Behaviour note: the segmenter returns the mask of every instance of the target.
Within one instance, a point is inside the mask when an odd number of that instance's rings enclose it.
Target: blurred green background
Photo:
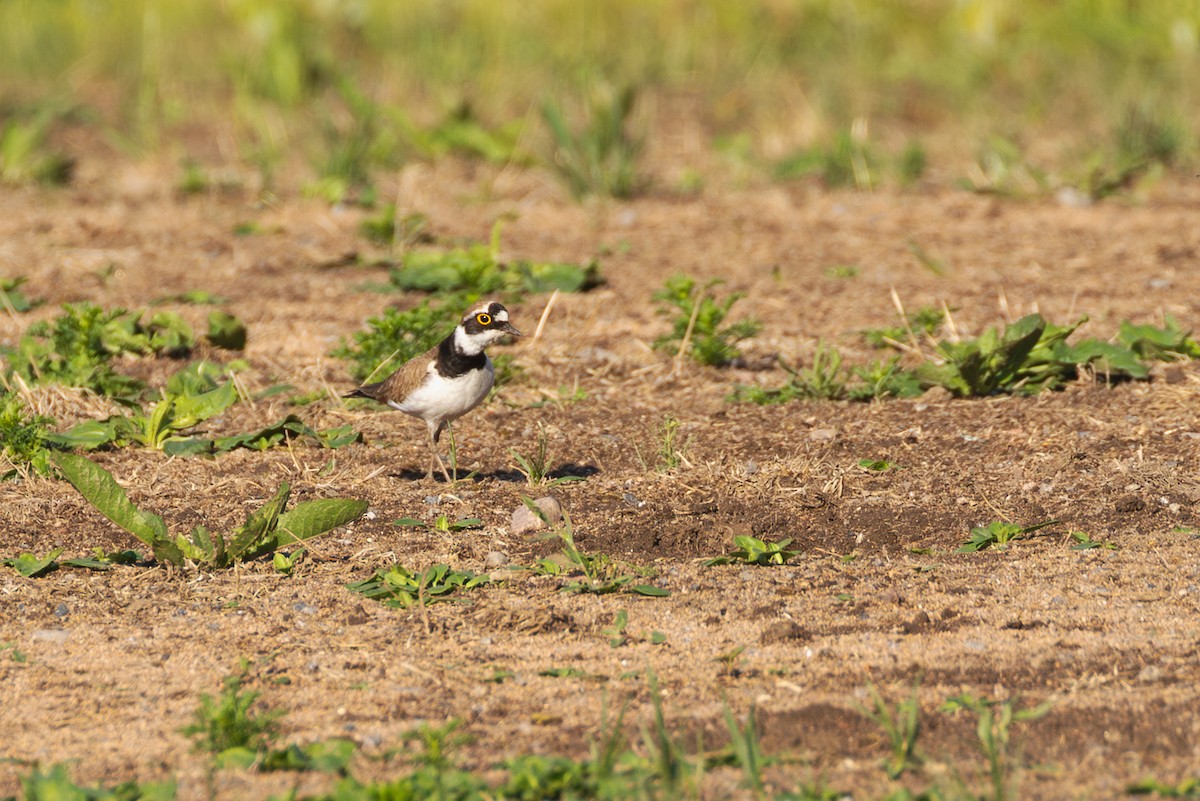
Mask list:
[[[1200,68],[1200,0],[1145,2],[1134,0],[762,0],[758,2],[675,0],[401,0],[0,0],[0,176],[6,183],[69,180],[71,153],[55,153],[56,136],[65,127],[91,127],[112,150],[132,157],[166,151],[188,165],[181,181],[205,185],[203,166],[224,160],[250,166],[269,187],[283,164],[300,161],[311,171],[310,189],[335,199],[370,185],[372,172],[451,151],[496,162],[542,163],[559,172],[574,194],[629,195],[664,181],[653,163],[656,137],[682,130],[698,133],[719,164],[750,180],[820,180],[829,185],[908,185],[931,174],[978,190],[1028,195],[1068,184],[1100,197],[1194,160]],[[700,165],[672,172],[672,191],[699,187],[712,168]]]

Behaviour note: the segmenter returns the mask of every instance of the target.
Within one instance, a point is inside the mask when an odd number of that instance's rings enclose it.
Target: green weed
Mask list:
[[[987,763],[988,780],[991,787],[991,793],[988,798],[1001,801],[1015,797],[1015,775],[1019,767],[1019,759],[1011,750],[1011,730],[1014,723],[1032,721],[1044,716],[1052,706],[1052,702],[1048,701],[1033,708],[1014,709],[1015,699],[994,700],[963,694],[947,700],[941,707],[941,712],[956,714],[961,711],[968,711],[977,716],[976,736],[978,746]]]
[[[1108,541],[1097,541],[1085,532],[1079,531],[1073,531],[1068,534],[1076,543],[1070,547],[1073,550],[1092,550],[1096,549],[1109,550],[1118,550],[1119,546],[1115,543]]]
[[[897,347],[902,343],[921,336],[932,337],[940,331],[945,321],[946,315],[944,310],[934,307],[923,307],[914,312],[906,314],[902,325],[868,330],[863,331],[864,340],[873,348]]]
[[[615,648],[622,647],[631,643],[642,642],[648,642],[654,645],[666,643],[666,637],[661,631],[653,631],[646,635],[630,631],[628,627],[628,614],[626,610],[622,609],[617,611],[611,625],[602,629],[601,632],[608,640],[610,647]]]
[[[140,784],[134,780],[125,781],[111,788],[98,786],[86,787],[78,785],[71,779],[66,764],[55,764],[47,769],[35,766],[29,775],[21,777],[22,801],[51,801],[59,798],[65,801],[172,801],[176,798],[177,786],[175,781]],[[16,797],[8,797],[14,801]]]
[[[476,529],[482,528],[482,521],[478,518],[464,518],[452,521],[445,515],[440,515],[431,523],[427,523],[418,519],[407,517],[396,520],[393,524],[398,526],[422,528],[445,533]]]
[[[774,542],[769,542],[750,536],[738,535],[733,538],[736,549],[727,555],[709,559],[703,562],[704,567],[739,563],[764,566],[773,565],[782,565],[800,553],[787,548],[793,541],[789,538]]]
[[[425,352],[434,346],[449,333],[455,323],[447,315],[449,304],[431,306],[430,301],[423,301],[420,305],[405,311],[389,307],[382,316],[367,319],[368,330],[357,332],[353,335],[354,344],[344,343],[329,354],[333,357],[353,362],[351,371],[356,379],[366,382],[397,368],[410,359]],[[462,313],[458,308],[453,314]]]
[[[113,358],[122,354],[181,356],[189,352],[195,341],[191,327],[175,313],[155,312],[143,323],[143,313],[131,313],[121,309],[106,311],[89,302],[63,306],[63,313],[51,321],[43,321],[30,326],[15,348],[0,348],[0,352],[7,357],[11,370],[30,383],[48,383],[85,388],[104,395],[126,397],[136,394],[143,387],[140,381],[117,373],[112,366]]]
[[[268,743],[278,732],[278,721],[283,713],[279,711],[258,711],[253,708],[262,693],[242,688],[246,677],[244,665],[241,672],[224,677],[222,692],[217,697],[207,694],[201,695],[199,707],[193,712],[193,721],[180,731],[194,740],[194,750],[207,753],[215,757],[235,749],[253,753],[266,749]]]
[[[43,301],[35,299],[31,301],[20,287],[27,282],[27,278],[18,276],[13,278],[0,278],[0,309],[6,310],[11,314],[23,313],[29,311],[38,306],[42,305]]]
[[[916,749],[917,742],[920,732],[920,707],[918,693],[919,679],[914,684],[911,694],[892,709],[872,681],[868,683],[867,690],[871,700],[871,707],[858,706],[858,712],[882,728],[891,748],[891,757],[885,762],[887,775],[895,780],[911,768],[919,767],[923,761]]]
[[[829,148],[819,147],[799,151],[776,164],[773,171],[776,180],[792,180],[812,176],[819,177],[826,186],[832,188],[851,186],[859,189],[870,190],[879,182],[881,159],[865,135],[865,127],[853,130],[847,129],[838,132]]]
[[[42,110],[30,116],[11,116],[0,125],[0,184],[17,185],[36,183],[60,185],[69,183],[73,175],[75,163],[73,159],[62,153],[50,150],[46,141],[58,115],[51,111]]]
[[[1131,784],[1126,788],[1126,792],[1132,795],[1154,795],[1160,798],[1172,798],[1195,799],[1200,798],[1200,777],[1184,778],[1175,784],[1169,784],[1152,778],[1148,778]]]
[[[552,470],[547,450],[547,438],[544,427],[539,422],[535,448],[533,452],[527,456],[523,455],[514,448],[509,448],[509,453],[517,462],[519,472],[524,475],[528,486],[533,487],[539,487],[547,484],[552,487],[560,484],[587,480],[583,476],[567,475],[551,478],[550,474]]]
[[[994,547],[998,549],[1005,549],[1013,541],[1024,537],[1033,532],[1061,522],[1056,519],[1028,526],[1021,526],[1017,524],[1001,521],[993,521],[987,525],[972,528],[970,538],[955,551],[958,553],[970,553]]]
[[[552,100],[544,101],[541,108],[542,118],[552,136],[553,149],[548,159],[550,165],[576,199],[589,195],[601,195],[617,198],[627,198],[639,192],[645,183],[638,173],[637,164],[642,147],[641,138],[629,132],[637,93],[631,85],[618,90],[607,87],[595,87],[590,94],[583,125],[573,130],[566,121],[562,108]]]
[[[14,468],[0,475],[0,481],[27,474],[31,470],[38,475],[46,476],[50,474],[48,429],[56,422],[52,418],[29,412],[20,396],[16,392],[6,391],[0,398],[0,453]]]
[[[475,244],[464,248],[444,249],[414,249],[405,252],[401,266],[390,271],[391,287],[404,291],[419,291],[444,295],[456,295],[466,302],[501,292],[517,300],[525,293],[566,292],[585,292],[603,283],[597,263],[593,261],[585,265],[525,260],[502,261],[500,257],[500,235],[502,226],[499,220],[493,227],[491,241],[487,244]]]
[[[368,598],[379,600],[387,606],[394,608],[408,609],[415,605],[426,605],[442,602],[469,602],[459,596],[460,592],[468,591],[488,583],[490,579],[488,575],[455,570],[444,564],[436,564],[419,573],[414,573],[398,564],[386,570],[378,570],[370,578],[346,585],[347,589]]]
[[[560,590],[564,592],[595,594],[604,594],[624,592],[653,597],[664,597],[670,594],[668,590],[649,584],[639,583],[633,572],[628,572],[604,554],[593,555],[583,552],[575,544],[573,527],[569,516],[564,510],[563,521],[547,536],[558,538],[563,546],[561,552],[538,561],[532,568],[534,575],[565,576],[576,574],[582,578],[564,583]],[[544,512],[528,496],[522,496],[523,503],[546,524],[551,525]]]
[[[663,473],[676,469],[687,463],[686,454],[690,446],[690,440],[682,440],[680,434],[682,423],[672,415],[666,415],[659,427],[656,471]]]
[[[137,508],[108,471],[86,458],[69,453],[55,453],[50,460],[84,498],[115,524],[150,546],[157,560],[179,567],[191,564],[203,569],[226,568],[238,562],[250,560],[320,535],[358,519],[366,512],[367,502],[348,499],[321,499],[302,502],[289,511],[285,511],[291,487],[284,481],[275,494],[263,505],[249,514],[245,523],[227,535],[210,531],[203,525],[196,526],[189,535],[169,536],[165,521],[157,515]]]
[[[660,303],[659,314],[672,316],[672,332],[659,338],[653,343],[656,349],[687,355],[701,364],[719,366],[730,364],[742,354],[736,344],[758,333],[762,326],[753,316],[726,325],[726,320],[734,304],[743,297],[743,293],[734,292],[718,300],[711,290],[722,281],[714,279],[700,287],[694,279],[682,275],[676,275],[668,279],[663,289],[654,293],[653,298]]]

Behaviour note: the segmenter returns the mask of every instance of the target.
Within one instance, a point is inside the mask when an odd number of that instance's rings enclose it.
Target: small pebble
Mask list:
[[[531,533],[545,529],[548,524],[552,525],[556,524],[562,520],[562,511],[561,506],[557,500],[549,495],[533,501],[544,516],[544,520],[523,504],[514,509],[511,522],[510,533],[520,535]]]
[[[305,602],[297,602],[293,605],[293,609],[298,612],[309,615],[314,614],[319,610],[314,606]]]
[[[490,551],[486,556],[484,562],[487,567],[495,568],[504,566],[509,563],[509,555],[502,551]]]
[[[58,644],[65,643],[70,636],[70,631],[66,629],[39,629],[34,631],[30,634],[32,642],[44,642]]]
[[[59,603],[53,613],[56,617],[65,618],[70,615],[70,608],[64,603]]]

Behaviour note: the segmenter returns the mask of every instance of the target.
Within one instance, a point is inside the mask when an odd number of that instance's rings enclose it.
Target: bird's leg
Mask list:
[[[440,468],[441,472],[447,483],[454,483],[450,476],[450,474],[440,456],[437,446],[442,429],[446,426],[446,422],[432,423],[428,423],[430,437],[431,459],[427,479],[432,480],[433,476],[433,469],[435,464]]]

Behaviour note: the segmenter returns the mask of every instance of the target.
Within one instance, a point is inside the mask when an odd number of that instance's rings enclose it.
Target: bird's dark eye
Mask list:
[[[487,326],[491,324],[492,320],[491,316],[486,313],[481,313],[476,316],[477,322],[482,326]]]

